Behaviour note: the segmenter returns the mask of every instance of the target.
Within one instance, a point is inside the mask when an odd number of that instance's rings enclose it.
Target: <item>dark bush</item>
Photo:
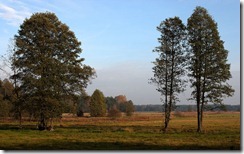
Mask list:
[[[110,111],[109,109],[108,116],[113,118],[117,118],[122,116],[122,113],[116,108],[112,108]]]

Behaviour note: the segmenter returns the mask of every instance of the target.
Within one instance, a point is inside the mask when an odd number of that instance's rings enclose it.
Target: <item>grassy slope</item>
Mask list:
[[[58,127],[59,123],[56,122],[55,130],[51,132],[47,131],[39,131],[35,129],[34,123],[26,122],[25,129],[18,130],[15,122],[0,124],[0,148],[5,150],[10,149],[51,149],[58,150],[62,149],[73,150],[150,150],[177,150],[202,149],[209,150],[240,149],[240,113],[225,113],[206,113],[204,119],[204,133],[196,133],[196,125],[197,123],[195,113],[184,113],[174,115],[170,123],[168,134],[163,134],[160,130],[162,126],[162,117],[160,113],[148,113],[136,114],[130,118],[124,117],[114,120],[107,118],[75,118],[69,117],[63,119],[63,127]]]

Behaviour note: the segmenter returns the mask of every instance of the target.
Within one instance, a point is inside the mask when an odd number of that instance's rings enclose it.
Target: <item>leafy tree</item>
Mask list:
[[[156,47],[153,51],[159,53],[159,58],[156,58],[155,62],[153,62],[154,66],[153,69],[154,77],[150,79],[152,83],[156,84],[157,90],[165,99],[161,99],[164,104],[165,119],[164,120],[164,131],[166,131],[169,123],[171,112],[175,105],[178,100],[177,94],[184,91],[185,79],[183,79],[184,74],[185,76],[186,57],[185,53],[186,49],[187,37],[186,28],[178,16],[173,18],[169,18],[162,22],[156,29],[161,33],[161,37],[158,40],[161,46]]]
[[[69,97],[73,98],[83,91],[86,87],[88,83],[93,76],[95,72],[91,67],[83,64],[84,58],[80,58],[80,54],[82,51],[80,47],[81,43],[77,39],[72,31],[70,31],[68,26],[60,21],[54,13],[47,12],[45,13],[35,13],[28,19],[26,19],[20,27],[18,34],[14,36],[15,43],[14,52],[12,60],[12,69],[13,67],[15,72],[12,77],[16,82],[20,88],[22,100],[25,100],[27,107],[32,109],[39,118],[40,128],[46,129],[48,120],[50,118],[58,117],[62,112],[62,100]]]
[[[230,85],[226,82],[231,76],[229,69],[230,69],[230,64],[227,64],[228,51],[224,49],[224,42],[220,38],[219,33],[217,28],[217,24],[208,13],[206,9],[202,7],[196,7],[193,13],[189,19],[187,25],[190,49],[189,52],[189,66],[188,68],[189,72],[189,76],[191,79],[191,87],[194,89],[192,93],[192,99],[196,100],[197,106],[198,132],[202,132],[202,122],[204,109],[204,105],[209,102],[216,103],[222,103],[222,98],[226,96],[233,96],[234,91]]]
[[[103,93],[97,89],[96,89],[92,95],[91,97],[90,108],[90,115],[93,117],[101,117],[106,115],[106,108],[105,99]]]
[[[134,108],[133,102],[130,100],[125,103],[126,109],[125,114],[126,112],[126,116],[132,116],[132,114],[133,114],[135,109]]]
[[[127,99],[125,95],[119,95],[115,97],[115,98],[118,104],[119,103],[123,103],[127,101]]]
[[[127,101],[127,99],[125,95],[119,95],[115,97],[115,101],[116,99],[118,109],[122,112],[126,112],[126,104],[125,104]]]

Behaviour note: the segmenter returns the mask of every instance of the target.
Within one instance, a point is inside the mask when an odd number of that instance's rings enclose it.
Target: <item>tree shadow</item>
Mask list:
[[[32,144],[27,144],[17,145],[13,147],[0,147],[2,149],[6,151],[7,152],[12,152],[15,150],[81,150],[98,151],[96,150],[103,151],[108,151],[106,150],[113,151],[125,151],[132,150],[137,151],[135,150],[157,151],[161,151],[174,150],[178,151],[185,150],[183,151],[190,150],[204,150],[208,151],[212,150],[216,151],[217,150],[240,150],[240,147],[236,146],[225,147],[215,146],[214,145],[210,147],[195,145],[182,145],[178,146],[170,145],[147,145],[142,143],[138,143],[110,142],[88,142],[68,141],[64,141],[56,140],[54,141],[50,141],[39,144],[31,143]],[[27,151],[30,152],[32,151]]]

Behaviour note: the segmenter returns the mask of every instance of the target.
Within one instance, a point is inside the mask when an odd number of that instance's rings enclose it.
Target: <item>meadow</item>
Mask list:
[[[200,133],[196,133],[197,125],[196,112],[177,112],[173,114],[170,122],[168,132],[166,133],[161,132],[163,125],[163,117],[162,113],[151,112],[145,113],[136,112],[132,117],[123,116],[119,118],[114,118],[104,117],[98,118],[86,116],[84,117],[76,117],[69,114],[65,114],[62,119],[62,123],[57,119],[54,123],[54,131],[39,131],[36,127],[36,122],[26,120],[23,124],[23,128],[18,130],[18,121],[8,119],[0,121],[0,149],[5,150],[240,150],[240,112],[207,112],[204,114],[203,125],[204,132]]]

